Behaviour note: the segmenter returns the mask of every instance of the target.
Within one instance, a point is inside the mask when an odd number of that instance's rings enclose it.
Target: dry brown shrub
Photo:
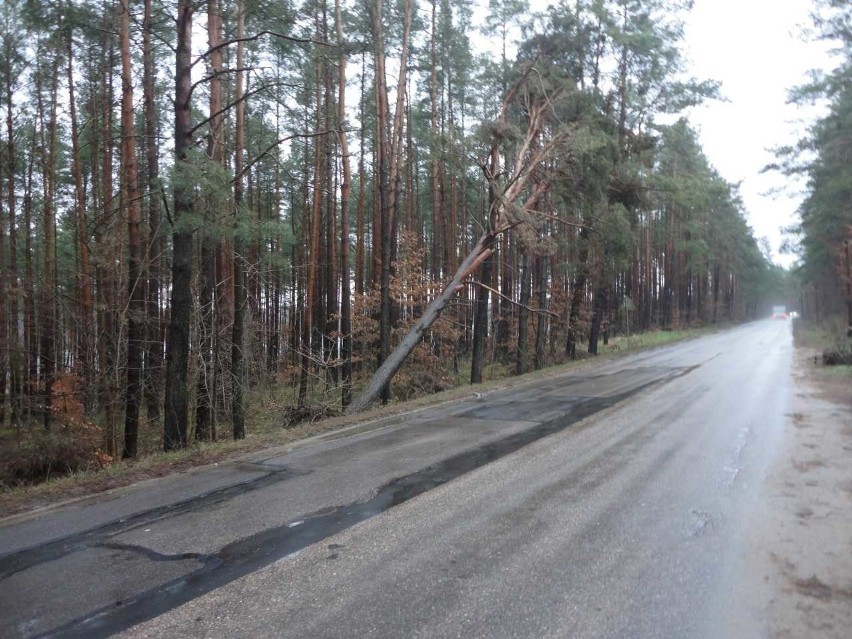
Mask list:
[[[446,309],[444,318],[437,321],[424,335],[393,380],[393,394],[403,400],[448,389],[456,385],[452,368],[460,333],[452,320],[452,309]],[[420,317],[433,298],[440,293],[443,282],[433,280],[425,267],[425,249],[422,245],[422,239],[416,233],[403,231],[400,235],[398,255],[390,285],[390,290],[394,308],[395,321],[392,332],[392,348],[396,346]],[[353,297],[352,327],[353,339],[353,362],[363,375],[370,375],[375,368],[375,356],[378,349],[380,294],[379,289],[373,289],[362,295]]]
[[[98,448],[103,440],[102,428],[84,419],[84,409],[81,397],[82,380],[70,373],[64,373],[57,376],[52,386],[52,394],[50,407],[51,425],[49,430],[34,420],[21,426],[12,434],[5,438],[0,447],[0,488],[34,484],[74,472],[102,468],[113,463],[115,459]]]

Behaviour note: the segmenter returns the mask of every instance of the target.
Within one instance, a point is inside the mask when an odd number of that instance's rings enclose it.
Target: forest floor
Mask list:
[[[150,479],[179,473],[198,467],[234,459],[253,452],[275,447],[294,447],[315,436],[351,428],[386,417],[469,397],[473,393],[482,393],[515,386],[536,379],[545,379],[579,367],[593,366],[598,362],[723,330],[725,325],[677,331],[659,331],[610,339],[608,346],[600,345],[600,357],[594,358],[581,351],[581,359],[552,366],[520,376],[511,376],[508,365],[490,364],[484,371],[485,382],[475,388],[465,382],[452,389],[403,402],[395,402],[355,415],[341,415],[303,422],[295,426],[283,426],[282,407],[285,401],[275,389],[257,390],[247,403],[247,438],[239,441],[229,440],[225,424],[220,424],[220,440],[215,442],[196,442],[184,451],[168,453],[156,452],[161,446],[161,435],[158,429],[144,424],[140,430],[140,456],[138,460],[117,462],[100,469],[78,472],[34,484],[4,489],[0,484],[0,517],[46,508]],[[462,370],[460,380],[466,377]],[[0,447],[9,447],[1,441]]]
[[[791,399],[791,414],[764,483],[764,497],[756,514],[747,577],[744,592],[766,624],[767,635],[775,639],[813,637],[840,639],[848,637],[852,623],[852,366],[824,367],[820,360],[822,345],[806,334],[798,336],[794,369],[796,396]]]

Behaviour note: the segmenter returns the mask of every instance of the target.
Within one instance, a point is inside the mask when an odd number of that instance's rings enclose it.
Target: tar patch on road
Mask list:
[[[584,419],[616,404],[652,385],[685,375],[694,368],[670,369],[663,377],[610,397],[581,397],[559,400],[559,408],[547,406],[545,421],[533,427],[461,453],[406,476],[395,479],[380,488],[372,498],[305,516],[300,520],[281,525],[229,544],[215,554],[191,556],[202,566],[184,576],[97,610],[36,636],[91,639],[110,636],[165,613],[185,603],[370,518],[382,512],[511,453],[540,439],[559,432]],[[121,532],[190,510],[194,510],[223,501],[235,495],[292,477],[293,473],[285,468],[242,485],[224,489],[175,505],[157,509],[74,536],[0,559],[0,587],[5,578],[27,568],[90,548],[111,548],[110,538]],[[186,560],[189,556],[150,556],[151,561]],[[487,405],[472,411],[470,416],[487,419]]]

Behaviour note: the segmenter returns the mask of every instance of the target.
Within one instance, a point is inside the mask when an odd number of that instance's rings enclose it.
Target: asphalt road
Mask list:
[[[742,591],[750,518],[761,495],[761,482],[787,415],[793,385],[790,322],[765,321],[525,385],[362,426],[345,437],[320,438],[312,443],[133,487],[29,517],[0,521],[0,635],[7,637],[323,637],[761,637],[765,632],[754,594]]]

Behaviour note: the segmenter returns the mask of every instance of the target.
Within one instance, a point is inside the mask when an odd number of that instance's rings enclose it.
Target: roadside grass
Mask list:
[[[657,331],[629,336],[612,337],[607,345],[599,344],[599,357],[589,356],[582,344],[578,344],[578,359],[559,363],[521,376],[513,376],[514,364],[495,362],[485,367],[483,384],[469,385],[470,360],[461,360],[455,378],[458,386],[437,393],[420,396],[404,402],[395,400],[357,415],[335,415],[286,427],[281,414],[297,400],[293,387],[268,384],[251,390],[247,395],[247,434],[245,439],[237,441],[230,439],[230,423],[222,421],[217,426],[218,442],[197,441],[185,450],[167,453],[161,451],[161,425],[155,421],[144,421],[140,426],[140,457],[134,460],[120,461],[98,469],[78,471],[35,484],[0,488],[0,517],[45,507],[58,502],[85,497],[152,478],[161,477],[271,448],[292,446],[311,437],[382,418],[466,398],[473,393],[487,393],[557,376],[563,373],[638,352],[714,333],[727,327],[719,325],[676,331]],[[340,410],[340,388],[326,384],[324,380],[314,380],[309,389],[308,403]],[[356,395],[368,380],[363,378],[352,391]]]
[[[836,366],[825,366],[818,369],[818,374],[823,378],[829,380],[852,380],[852,365],[840,365]]]
[[[796,346],[802,350],[808,364],[805,369],[809,378],[815,383],[821,394],[826,399],[852,407],[852,365],[824,365],[822,355],[827,352],[852,352],[852,340],[846,334],[845,318],[841,316],[834,316],[818,324],[811,321],[795,320],[794,333]]]
[[[817,323],[810,320],[796,319],[794,326],[794,335],[797,345],[819,351],[834,350],[850,350],[852,346],[852,339],[846,336],[846,329],[844,317],[836,315]]]

